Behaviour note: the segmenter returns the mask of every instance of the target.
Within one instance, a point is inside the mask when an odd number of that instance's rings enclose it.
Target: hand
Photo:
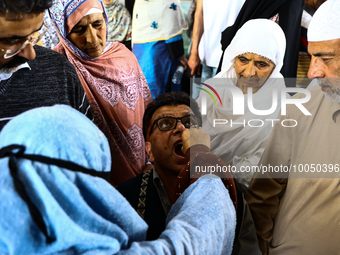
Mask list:
[[[202,127],[197,127],[199,128],[193,127],[192,128],[184,130],[182,134],[182,144],[183,142],[182,151],[184,156],[189,147],[197,144],[201,144],[207,146],[210,150],[210,136],[206,133]]]
[[[192,76],[196,74],[196,72],[199,76],[201,73],[201,68],[202,68],[200,59],[199,58],[198,54],[194,54],[192,52],[189,58],[188,65],[189,66],[191,70],[191,74]]]
[[[188,65],[188,62],[187,57],[186,59],[184,55],[182,55],[179,59],[182,66],[184,66],[184,69],[187,69]]]

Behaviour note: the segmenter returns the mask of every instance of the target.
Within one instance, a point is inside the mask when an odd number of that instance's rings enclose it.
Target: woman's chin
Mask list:
[[[249,87],[250,88],[252,89],[253,94],[257,92],[264,84],[263,80],[255,79],[253,81],[247,80],[239,79],[237,85],[241,90],[242,90],[243,94],[248,94]]]
[[[93,49],[85,51],[85,52],[88,56],[92,58],[96,58],[101,56],[103,52],[103,49],[98,47],[97,49]]]

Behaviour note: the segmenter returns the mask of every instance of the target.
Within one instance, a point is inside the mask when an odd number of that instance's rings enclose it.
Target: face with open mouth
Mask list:
[[[262,56],[252,53],[246,53],[236,57],[234,66],[237,77],[238,78],[237,85],[242,91],[242,92],[247,95],[248,87],[252,87],[254,94],[262,87],[265,82],[269,77],[273,71],[275,67],[274,63],[270,60]]]
[[[161,131],[157,125],[153,126],[152,132],[148,139],[146,143],[146,149],[150,160],[154,165],[157,170],[166,171],[178,174],[186,163],[184,155],[182,151],[182,133],[186,128],[181,121],[177,120],[176,128],[166,131]],[[150,126],[148,132],[149,133],[151,127],[155,120],[164,117],[182,117],[187,116],[193,113],[190,108],[186,105],[178,105],[176,106],[163,106],[156,110],[150,122]],[[165,127],[170,123],[165,122],[158,122],[161,127]]]

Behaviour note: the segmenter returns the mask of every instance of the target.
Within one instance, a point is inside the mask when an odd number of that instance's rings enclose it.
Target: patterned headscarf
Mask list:
[[[107,41],[108,37],[108,21],[104,6],[102,0],[53,0],[53,4],[50,9],[50,15],[57,29],[59,36],[61,36],[71,50],[75,53],[80,57],[87,60],[91,59],[88,55],[81,51],[80,49],[67,39],[67,35],[71,32],[72,28],[76,25],[87,12],[89,10],[89,6],[98,8],[103,11],[107,28],[106,31],[106,39],[107,43],[103,53],[104,53],[111,44],[111,43]]]
[[[123,42],[131,40],[131,31],[132,27],[131,16],[127,9],[120,3],[118,3],[118,0],[114,0],[111,4],[105,5],[106,13],[107,11],[108,21],[109,41],[116,41]]]
[[[75,68],[85,92],[93,113],[95,123],[105,135],[109,141],[112,159],[116,167],[112,167],[111,178],[112,184],[117,185],[134,177],[143,171],[146,163],[146,155],[142,130],[142,120],[145,109],[147,105],[152,99],[148,85],[136,58],[131,51],[127,49],[124,45],[117,42],[107,42],[106,46],[102,55],[96,58],[91,58],[84,53],[65,37],[90,9],[95,8],[102,10],[106,18],[106,13],[103,4],[101,0],[54,0],[53,6],[50,10],[50,14],[59,34],[60,42],[54,49],[68,58]]]

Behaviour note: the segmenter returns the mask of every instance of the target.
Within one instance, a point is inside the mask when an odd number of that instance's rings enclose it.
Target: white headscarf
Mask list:
[[[84,16],[84,17],[88,15],[99,13],[103,13],[103,11],[98,8],[91,8]]]
[[[241,27],[228,47],[225,51],[222,66],[222,71],[213,78],[205,82],[215,88],[217,92],[221,97],[222,107],[220,103],[215,104],[213,100],[202,91],[197,101],[201,105],[204,96],[207,101],[207,114],[202,116],[204,129],[211,137],[211,151],[222,158],[225,163],[235,165],[239,170],[241,166],[254,166],[258,164],[263,152],[272,128],[272,122],[264,119],[276,119],[280,109],[280,89],[285,88],[284,79],[280,72],[283,62],[286,44],[286,40],[283,31],[275,22],[265,19],[255,19],[247,22]],[[275,64],[275,68],[269,78],[264,84],[256,93],[252,95],[254,108],[258,110],[266,110],[271,108],[272,104],[273,88],[278,88],[278,96],[277,107],[274,113],[263,116],[255,115],[249,111],[247,101],[248,94],[244,94],[244,115],[233,115],[233,106],[232,95],[229,89],[226,89],[224,85],[236,86],[237,82],[237,78],[235,70],[233,66],[236,57],[245,53],[254,53],[269,59]],[[253,173],[232,173],[236,179],[245,189],[251,180]],[[261,119],[265,124],[261,127],[251,127],[247,125],[248,121],[254,119]],[[229,123],[225,125],[217,125],[213,128],[213,123],[214,119],[227,119]],[[246,125],[230,125],[230,120],[240,123],[246,122]],[[261,125],[254,122],[250,125]],[[216,86],[216,84],[223,84],[223,86]],[[215,79],[217,78],[227,78],[225,79]]]
[[[322,4],[317,10],[313,16],[312,20],[309,26],[307,36],[309,42],[327,41],[328,40],[340,39],[340,1],[336,0],[328,0]]]
[[[276,23],[266,19],[253,19],[255,20],[250,20],[243,25],[237,32],[231,43],[225,51],[220,74],[225,78],[229,78],[232,72],[232,78],[236,78],[236,73],[230,71],[234,70],[233,65],[236,57],[245,53],[255,53],[271,60],[276,66],[274,71],[271,76],[271,78],[281,78],[280,70],[283,64],[283,60],[286,46],[286,41],[285,36],[281,28]],[[228,72],[228,76],[226,76],[226,72]]]

